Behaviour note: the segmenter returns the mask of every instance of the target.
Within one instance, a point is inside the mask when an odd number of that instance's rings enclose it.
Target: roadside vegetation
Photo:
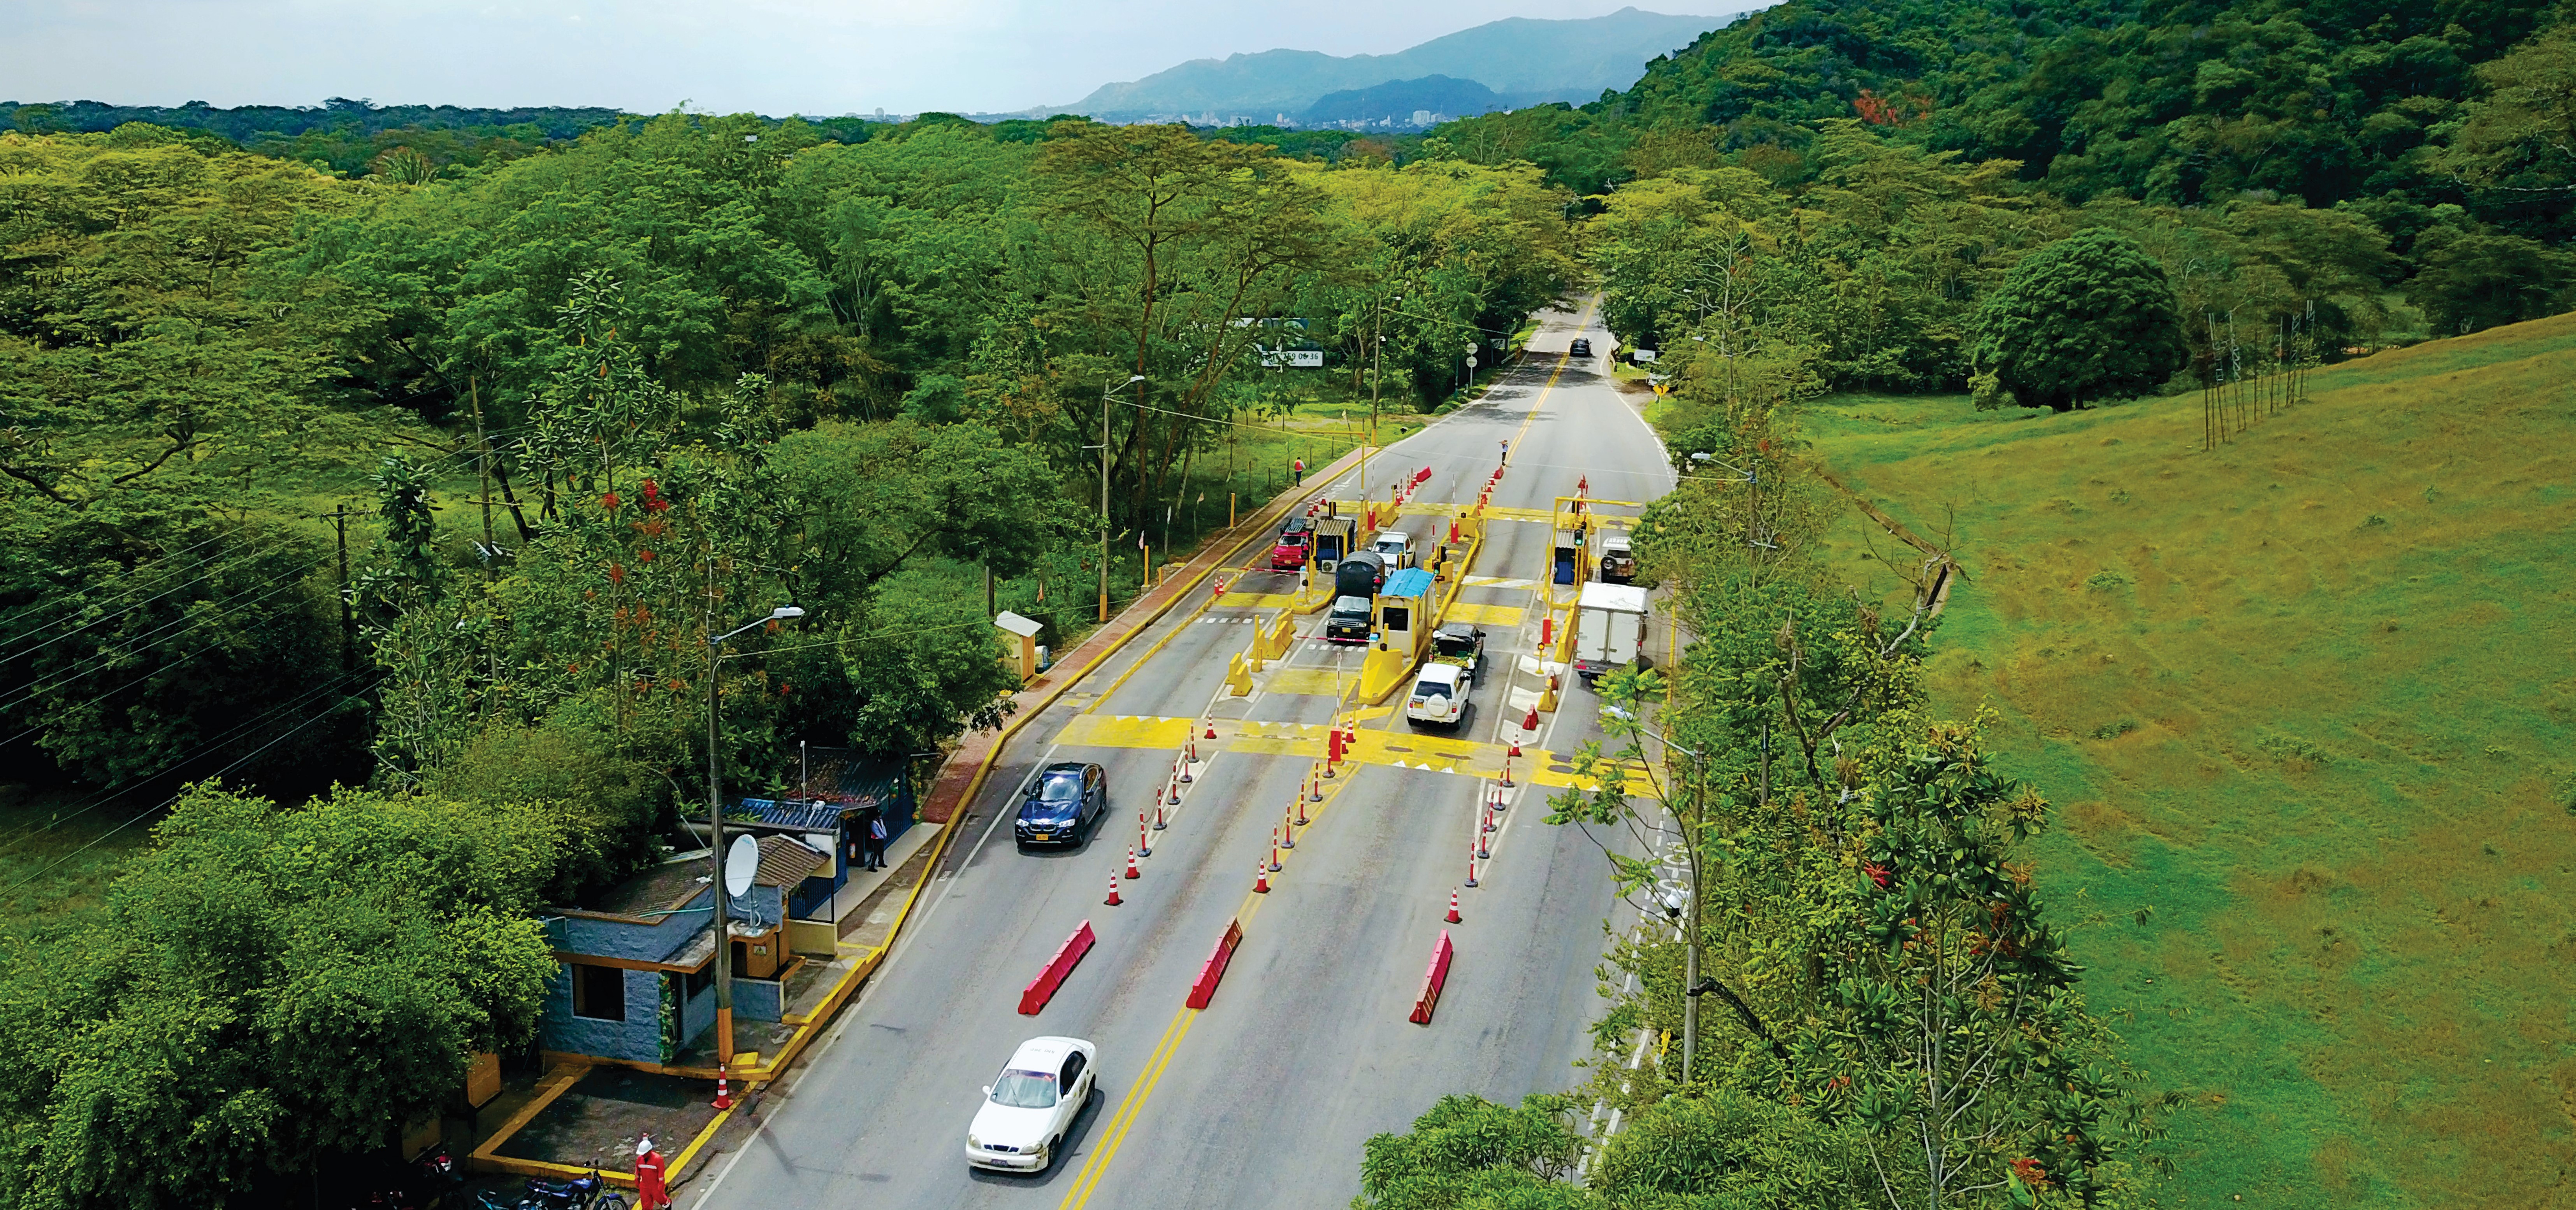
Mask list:
[[[471,1051],[525,1047],[552,963],[532,909],[580,901],[666,853],[681,805],[704,800],[710,696],[722,702],[721,758],[736,793],[771,787],[805,740],[913,758],[1001,720],[1009,687],[987,604],[1040,618],[1059,651],[1094,624],[1105,545],[1113,609],[1143,590],[1142,570],[1285,486],[1293,458],[1319,467],[1366,437],[1374,399],[1389,431],[1457,396],[1471,345],[1490,372],[1529,313],[1560,295],[1575,272],[1563,196],[1530,168],[1299,159],[1174,128],[932,120],[839,143],[811,124],[671,114],[415,172],[380,154],[364,176],[241,150],[199,129],[29,135],[25,112],[0,148],[0,749],[10,774],[0,980],[20,1061],[0,1092],[0,1206],[61,1207],[266,1200],[324,1158],[367,1149],[461,1081]],[[711,685],[707,640],[795,603],[803,618],[740,635]],[[1323,350],[1323,368],[1266,368],[1263,347]]]

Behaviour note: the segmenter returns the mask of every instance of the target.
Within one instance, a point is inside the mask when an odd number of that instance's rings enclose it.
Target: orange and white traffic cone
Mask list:
[[[1278,831],[1280,842],[1280,847],[1293,850],[1294,846],[1294,834],[1289,812],[1283,810],[1283,821]]]
[[[1502,768],[1499,785],[1503,787],[1511,787],[1515,784],[1511,776],[1511,758],[1519,754],[1516,746],[1507,754]]]
[[[1459,909],[1459,897],[1457,889],[1453,888],[1445,923],[1452,924],[1459,924],[1463,922]]]
[[[1156,804],[1153,827],[1154,830],[1164,830],[1168,827],[1165,805],[1160,795],[1158,793]]]
[[[1204,722],[1204,738],[1212,740],[1218,737],[1211,720]],[[1193,758],[1194,756],[1194,745],[1193,747]]]
[[[731,1109],[734,1103],[729,1094],[729,1086],[725,1070],[719,1068],[718,1087],[712,1107],[721,1111]]]
[[[1490,819],[1488,819],[1486,828],[1482,829],[1477,832],[1473,848],[1475,857],[1480,860],[1490,860]]]
[[[1175,779],[1178,784],[1189,784],[1194,781],[1190,766],[1194,761],[1194,740],[1188,750],[1177,759],[1175,765]]]
[[[1139,843],[1136,850],[1139,856],[1150,858],[1152,854],[1149,839],[1149,829],[1146,817],[1140,808],[1138,821],[1139,825]]]
[[[1476,876],[1476,863],[1477,859],[1472,844],[1469,858],[1467,876],[1464,883],[1465,888],[1474,889],[1479,885]]]
[[[1302,793],[1294,796],[1295,805],[1296,825],[1300,827],[1309,826],[1311,822],[1307,814],[1307,799]]]
[[[1270,867],[1256,862],[1257,875],[1256,882],[1253,892],[1257,894],[1267,894],[1271,892],[1268,877]]]
[[[1136,849],[1131,846],[1127,856],[1127,863],[1124,877],[1128,879],[1136,879],[1141,877],[1141,872],[1137,865],[1137,856]]]
[[[1278,872],[1283,868],[1279,860],[1279,840],[1278,829],[1274,829],[1269,858],[1266,865],[1267,872]]]
[[[1122,904],[1122,899],[1120,893],[1120,880],[1117,872],[1113,870],[1108,895],[1104,905],[1111,906],[1118,906]]]
[[[1320,776],[1311,766],[1308,790],[1308,801],[1316,803],[1323,801],[1323,797],[1320,787]]]

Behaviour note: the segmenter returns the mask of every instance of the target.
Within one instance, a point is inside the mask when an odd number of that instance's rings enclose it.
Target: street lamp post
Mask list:
[[[1109,404],[1117,391],[1146,379],[1144,375],[1132,375],[1123,382],[1104,389],[1101,411],[1100,472],[1100,519],[1101,539],[1098,620],[1105,624],[1109,618],[1109,546],[1108,519],[1110,420]]]
[[[758,626],[804,616],[801,606],[780,606],[767,616],[719,636],[712,634],[712,613],[709,622],[707,695],[710,838],[713,878],[715,946],[714,957],[719,1071],[730,1070],[734,1050],[731,1018],[729,896],[724,867],[726,855],[722,815],[718,679],[722,643]]]

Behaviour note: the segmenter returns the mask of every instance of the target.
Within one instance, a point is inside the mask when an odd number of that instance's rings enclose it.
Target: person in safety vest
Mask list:
[[[654,1148],[650,1136],[638,1139],[634,1171],[638,1196],[638,1210],[658,1210],[672,1205],[664,1180],[666,1161]]]
[[[1294,460],[1293,467],[1294,477],[1293,486],[1302,487],[1302,479],[1307,467],[1301,457]]]

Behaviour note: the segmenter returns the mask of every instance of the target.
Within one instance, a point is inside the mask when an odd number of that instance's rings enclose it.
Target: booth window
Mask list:
[[[572,978],[573,1016],[597,1020],[622,1021],[626,1019],[624,972],[619,968],[575,963],[571,968]]]
[[[1400,606],[1386,605],[1381,608],[1382,629],[1392,631],[1409,631],[1409,609]]]

